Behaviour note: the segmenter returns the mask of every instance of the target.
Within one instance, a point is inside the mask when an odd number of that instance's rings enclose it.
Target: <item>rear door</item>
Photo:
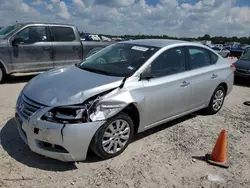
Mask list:
[[[79,63],[82,59],[82,46],[79,37],[77,36],[76,35],[73,27],[59,26],[52,26],[50,27],[52,38],[53,53],[54,67],[60,67],[72,64]]]
[[[209,102],[214,91],[219,84],[219,71],[218,67],[216,63],[219,57],[211,51],[204,48],[194,46],[190,46],[186,48],[188,49],[187,50],[190,74],[192,76],[191,80],[192,84],[191,88],[192,88],[191,109],[202,107]]]
[[[52,50],[52,46],[50,41],[49,38],[49,34],[48,30],[49,29],[44,26],[27,26],[13,36],[12,37],[11,41],[15,38],[19,38],[19,43],[15,46],[11,46],[10,49],[11,58],[13,69],[17,71],[40,71],[49,69],[53,68]]]

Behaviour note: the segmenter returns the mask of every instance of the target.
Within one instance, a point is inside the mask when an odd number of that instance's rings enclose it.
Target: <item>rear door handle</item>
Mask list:
[[[184,81],[179,85],[182,87],[186,87],[190,85],[190,82]]]
[[[212,74],[211,78],[214,79],[218,77],[218,75],[216,74]]]
[[[74,50],[78,50],[80,48],[77,46],[73,46],[72,49]]]
[[[50,49],[50,47],[43,47],[44,51],[49,51]]]

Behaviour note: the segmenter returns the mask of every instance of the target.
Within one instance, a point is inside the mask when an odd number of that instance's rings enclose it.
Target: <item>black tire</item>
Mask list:
[[[226,95],[225,88],[222,86],[218,86],[215,90],[210,100],[208,107],[204,109],[205,114],[210,115],[217,114],[215,113],[219,112],[222,107],[224,103],[225,95]],[[213,106],[213,102],[215,95],[220,89],[223,93],[223,98],[221,106],[220,105],[219,109],[215,109]]]
[[[2,67],[1,66],[0,64],[0,85],[3,81],[5,76],[5,73]]]
[[[115,116],[111,118],[104,124],[99,128],[92,139],[90,146],[91,150],[98,156],[103,159],[106,159],[114,157],[120,154],[126,149],[132,138],[134,133],[134,126],[133,121],[130,117],[130,116],[123,112],[120,112]],[[102,146],[102,139],[107,128],[112,122],[116,121],[117,120],[124,120],[129,124],[130,130],[129,138],[126,144],[117,152],[113,154],[110,154],[105,151]]]

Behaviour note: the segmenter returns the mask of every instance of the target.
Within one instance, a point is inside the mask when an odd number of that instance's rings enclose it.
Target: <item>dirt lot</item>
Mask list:
[[[2,127],[0,138],[0,187],[23,187],[27,188],[32,187],[85,187],[115,187],[119,188],[136,187],[140,187],[144,188],[149,187],[169,187],[174,188],[193,187],[233,187],[231,188],[243,187],[250,188],[250,107],[243,105],[243,101],[250,100],[250,83],[239,82],[235,85],[232,93],[226,98],[224,106],[220,112],[213,116],[191,115],[163,125],[136,136],[124,153],[117,157],[109,160],[102,161],[90,153],[87,161],[76,163],[64,163],[43,157],[31,152],[18,135],[13,118],[15,102],[20,91],[25,84],[32,76],[10,78],[6,84],[0,85],[0,127]],[[228,157],[230,164],[230,168],[224,169],[209,165],[201,159],[205,154],[211,151],[222,128],[226,128],[228,132]]]

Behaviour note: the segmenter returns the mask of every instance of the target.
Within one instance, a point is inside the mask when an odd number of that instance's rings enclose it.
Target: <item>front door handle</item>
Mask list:
[[[184,81],[179,85],[182,87],[186,87],[190,85],[190,82]]]
[[[211,78],[214,79],[218,77],[218,75],[216,74],[212,74]]]

